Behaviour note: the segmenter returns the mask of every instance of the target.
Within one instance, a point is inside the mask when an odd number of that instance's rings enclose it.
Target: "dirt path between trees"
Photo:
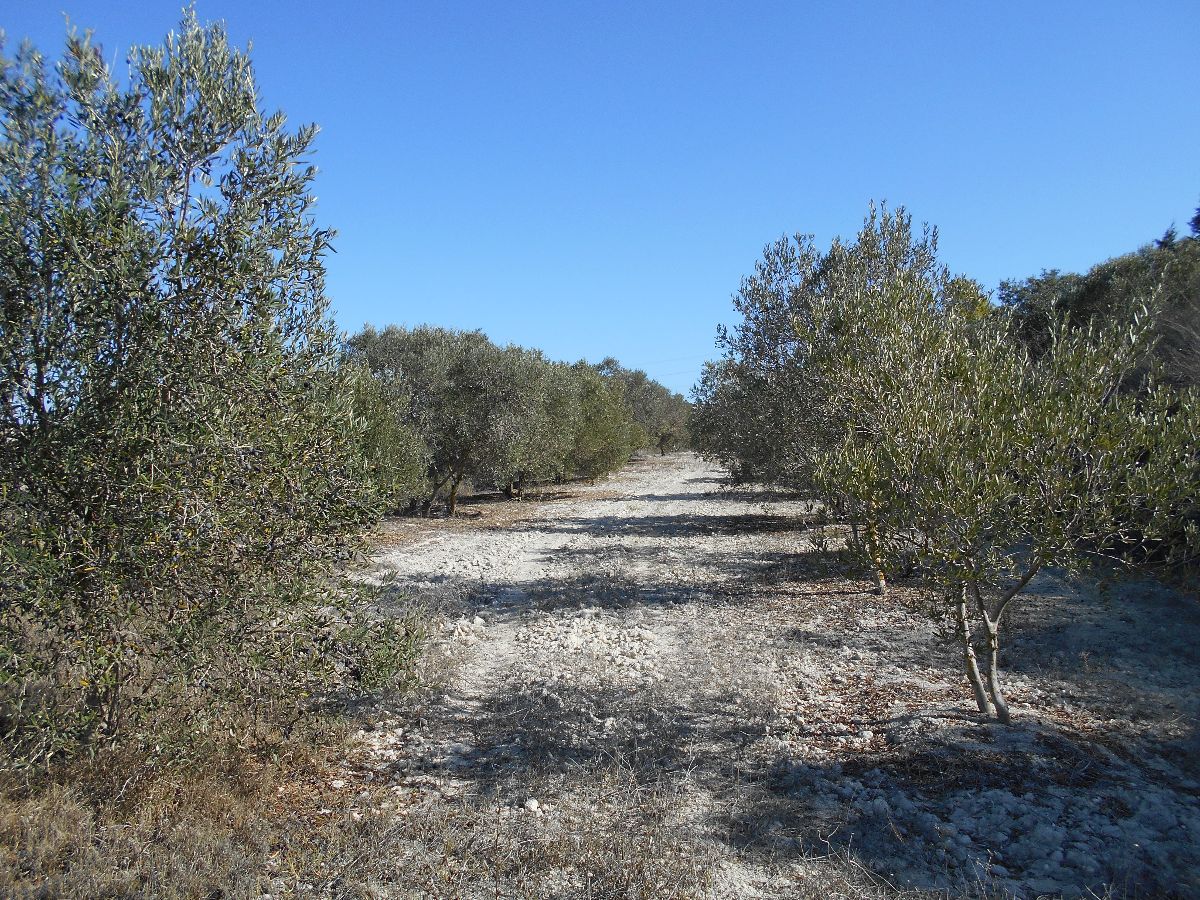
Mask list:
[[[488,527],[393,522],[395,535],[413,528],[412,537],[378,552],[370,576],[436,609],[429,684],[416,700],[365,728],[342,778],[362,789],[352,813],[388,823],[393,876],[368,877],[377,896],[893,896],[906,890],[1003,891],[1021,897],[1114,889],[1125,896],[1200,896],[1200,742],[1197,738],[1200,613],[1194,601],[1151,586],[1080,590],[1050,575],[1014,616],[1005,664],[1016,724],[1008,729],[978,719],[952,649],[918,609],[920,590],[902,584],[883,600],[807,527],[804,502],[726,489],[720,472],[688,453],[637,463],[610,480],[551,502],[508,505],[522,514]]]

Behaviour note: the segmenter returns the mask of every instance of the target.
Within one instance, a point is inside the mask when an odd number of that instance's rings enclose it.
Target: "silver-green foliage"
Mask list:
[[[1021,337],[1035,356],[1047,345],[1055,322],[1064,318],[1076,325],[1100,324],[1127,314],[1149,295],[1157,296],[1160,311],[1155,321],[1153,354],[1166,379],[1177,385],[1200,385],[1200,234],[1161,240],[1099,264],[1083,275],[1049,271],[1021,281],[1002,281],[998,294],[1001,304],[1012,311]]]
[[[527,484],[557,480],[569,474],[569,454],[580,414],[578,386],[569,367],[549,361],[539,351],[510,346],[494,351],[492,358],[493,381],[488,398],[486,438],[470,470],[471,477],[477,485],[489,485],[513,494],[520,494]]]
[[[476,484],[518,493],[528,484],[560,479],[578,473],[592,478],[626,462],[632,449],[630,409],[595,370],[585,365],[569,366],[547,360],[541,352],[514,346],[497,347],[481,333],[422,326],[411,329],[389,326],[380,332],[368,327],[349,341],[349,357],[365,366],[389,396],[406,398],[394,408],[400,423],[419,438],[425,450],[424,506],[426,513],[442,498],[453,513],[461,483],[468,477]]]
[[[914,236],[908,215],[872,210],[854,243],[836,242],[820,263],[820,289],[807,293],[803,317],[784,307],[777,324],[781,332],[792,329],[786,347],[803,349],[790,360],[808,391],[791,416],[820,415],[822,439],[807,451],[814,479],[832,507],[866,530],[863,546],[881,572],[916,566],[937,586],[930,609],[955,631],[980,711],[1009,719],[999,677],[1000,626],[1011,605],[1038,572],[1048,566],[1081,567],[1105,553],[1118,555],[1178,531],[1195,511],[1200,489],[1200,459],[1194,437],[1200,427],[1200,399],[1194,389],[1179,390],[1150,378],[1131,391],[1130,378],[1145,375],[1146,350],[1153,333],[1153,317],[1147,307],[1131,322],[1092,328],[1054,322],[1039,356],[1031,358],[1008,312],[991,308],[973,282],[952,278],[936,261],[936,234]],[[782,425],[778,434],[783,440],[800,426]]]
[[[411,329],[389,326],[380,332],[368,326],[349,340],[349,353],[383,384],[387,395],[407,398],[396,411],[403,424],[419,437],[427,451],[426,483],[422,492],[426,511],[447,488],[453,496],[488,438],[487,404],[495,382],[490,363],[497,349],[480,332],[462,332],[426,326]]]
[[[310,150],[316,127],[287,130],[282,114],[263,114],[248,55],[230,46],[220,27],[202,27],[190,12],[164,46],[134,50],[127,86],[117,82],[88,36],[71,35],[62,61],[53,69],[30,45],[0,63],[0,590],[0,722],[7,736],[45,755],[85,734],[113,733],[177,703],[189,703],[198,728],[218,720],[221,696],[252,713],[278,702],[293,661],[320,677],[320,664],[294,618],[344,537],[375,513],[360,457],[361,424],[337,362],[338,348],[324,293],[322,260],[331,236],[312,219]],[[298,703],[307,689],[302,679],[291,691]]]
[[[810,316],[810,305],[825,289],[825,256],[815,247],[811,236],[798,235],[768,244],[751,275],[744,278],[732,301],[740,319],[733,329],[719,328],[717,343],[724,358],[707,365],[694,391],[695,403],[691,424],[694,444],[706,455],[725,465],[737,481],[779,483],[802,489],[812,488],[813,454],[832,440],[824,393],[817,368],[809,364],[813,349],[803,343],[801,331]]]
[[[915,246],[904,211],[870,217],[854,246],[834,249],[831,269],[844,272],[823,296],[810,333],[826,335],[821,368],[847,424],[842,444],[821,456],[820,478],[829,494],[873,506],[883,536],[879,549],[885,569],[899,565],[902,557],[911,555],[940,588],[934,611],[954,625],[979,710],[1009,720],[999,676],[1000,626],[1009,607],[1042,567],[1080,567],[1106,549],[1131,547],[1170,534],[1193,506],[1200,487],[1200,461],[1193,444],[1200,417],[1197,394],[1150,382],[1137,391],[1122,390],[1144,359],[1154,322],[1147,309],[1131,323],[1093,330],[1056,323],[1043,354],[1034,360],[1015,339],[1008,314],[988,308],[937,267],[887,269],[879,278],[871,270],[889,244],[937,248],[929,237]],[[986,679],[979,671],[977,656],[986,658]]]
[[[617,469],[626,462],[640,442],[641,430],[633,421],[631,412],[620,387],[602,376],[595,368],[584,363],[574,365],[572,372],[579,387],[580,407],[578,423],[569,457],[572,470],[582,477],[593,479]]]
[[[375,378],[366,366],[348,358],[344,363],[344,370],[353,398],[353,406],[361,432],[360,445],[367,471],[367,477],[388,510],[394,510],[424,496],[426,476],[429,463],[429,451],[423,440],[408,423],[408,414],[413,401],[402,382]]]

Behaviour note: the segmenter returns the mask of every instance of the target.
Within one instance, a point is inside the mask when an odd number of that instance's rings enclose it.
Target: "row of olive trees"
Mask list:
[[[638,431],[637,447],[659,451],[660,456],[689,446],[688,425],[691,413],[691,405],[681,394],[675,393],[651,378],[643,371],[624,368],[616,359],[608,357],[596,367],[605,378],[622,386]]]
[[[694,391],[696,401],[690,423],[693,443],[698,450],[724,464],[738,482],[782,483],[800,490],[812,486],[813,455],[832,441],[829,424],[823,420],[824,409],[813,394],[819,388],[806,364],[809,350],[800,345],[795,325],[807,314],[809,303],[824,290],[823,256],[809,237],[799,236],[767,246],[752,275],[745,278],[732,302],[741,319],[736,329],[719,328],[717,345],[723,352],[723,359],[707,364]]]
[[[341,348],[324,293],[324,258],[331,236],[312,219],[308,154],[316,128],[287,129],[282,114],[263,114],[249,60],[218,27],[202,27],[190,12],[164,46],[134,50],[125,82],[116,79],[89,37],[73,35],[55,68],[29,45],[0,62],[0,597],[0,737],[17,758],[45,760],[83,741],[106,739],[171,719],[211,732],[226,728],[222,710],[278,722],[328,682],[328,658],[315,651],[306,612],[331,601],[324,575],[347,541],[380,509],[363,450],[397,438],[369,428],[358,407],[385,399],[341,364]]]
[[[623,371],[610,359],[600,366],[551,362],[537,350],[496,346],[480,332],[465,332],[425,326],[407,330],[393,326],[380,331],[368,327],[349,340],[347,365],[370,375],[359,409],[380,436],[372,455],[391,504],[429,511],[441,500],[453,516],[463,480],[520,496],[528,485],[578,476],[593,478],[621,467],[634,451],[649,444],[664,451],[672,445],[665,426],[650,436],[641,422],[658,414],[642,395],[655,402],[666,389],[642,376],[641,396],[628,386]]]
[[[858,237],[820,254],[805,237],[772,245],[736,300],[743,322],[721,337],[726,358],[709,368],[697,392],[696,440],[704,450],[750,476],[784,480],[815,490],[852,527],[884,590],[887,572],[915,566],[935,585],[931,610],[953,626],[979,710],[1009,720],[999,676],[1000,626],[1012,604],[1042,568],[1083,566],[1102,554],[1119,554],[1183,530],[1194,547],[1197,536],[1191,522],[1200,494],[1200,457],[1194,441],[1200,427],[1200,397],[1195,389],[1159,381],[1150,351],[1155,333],[1154,297],[1125,319],[1082,326],[1061,318],[1051,321],[1038,354],[1031,353],[1010,310],[993,308],[974,283],[950,276],[937,262],[935,233],[914,235],[908,215],[872,209]]]

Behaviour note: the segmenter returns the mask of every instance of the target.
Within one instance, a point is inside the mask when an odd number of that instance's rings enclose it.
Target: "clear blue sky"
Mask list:
[[[1048,268],[1079,270],[1159,236],[1174,220],[1183,232],[1200,196],[1200,2],[664,3],[235,2],[197,0],[200,20],[224,20],[238,44],[250,41],[264,99],[296,122],[319,122],[319,217],[340,232],[329,266],[329,291],[342,328],[394,322],[484,329],[494,340],[540,347],[557,359],[616,357],[685,392],[710,355],[716,323],[731,319],[729,298],[766,243],[784,232],[812,232],[820,242],[855,231],[871,198],[885,199],[940,227],[943,261],[989,286]],[[157,42],[179,21],[179,2],[27,0],[0,10],[0,24],[12,40],[27,36],[48,54],[61,48],[64,11],[121,61],[130,44]]]

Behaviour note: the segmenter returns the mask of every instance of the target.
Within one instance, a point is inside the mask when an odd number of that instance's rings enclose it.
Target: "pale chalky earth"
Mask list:
[[[1200,664],[1194,640],[1200,616],[1195,600],[1146,583],[1102,588],[1050,574],[1014,612],[1004,662],[1015,719],[1010,728],[983,721],[975,712],[954,651],[919,608],[920,588],[900,581],[888,599],[878,598],[812,526],[810,506],[792,497],[728,489],[721,472],[689,453],[641,461],[596,486],[572,485],[565,498],[525,504],[525,514],[496,527],[443,530],[423,524],[418,536],[376,554],[368,577],[433,608],[432,683],[362,731],[342,778],[376,786],[354,813],[406,819],[453,813],[463,822],[581,845],[588,835],[654,818],[663,856],[688,854],[689,891],[717,897],[788,897],[835,865],[856,871],[865,891],[963,890],[983,883],[1019,896],[1086,896],[1109,885],[1125,896],[1200,896],[1200,811],[1196,725]],[[555,876],[567,892],[601,876],[565,863]],[[501,875],[456,885],[463,896],[490,896]]]

